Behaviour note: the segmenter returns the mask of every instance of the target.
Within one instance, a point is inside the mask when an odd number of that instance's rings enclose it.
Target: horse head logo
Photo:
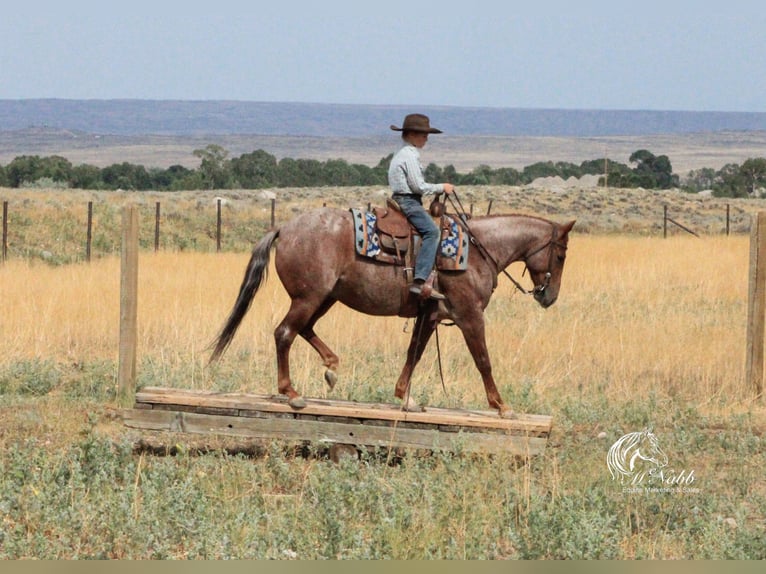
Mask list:
[[[613,444],[607,455],[607,466],[614,481],[619,477],[621,483],[629,482],[633,484],[640,484],[647,473],[651,474],[655,470],[666,466],[668,462],[667,456],[660,447],[657,438],[649,427],[642,431],[626,434]]]

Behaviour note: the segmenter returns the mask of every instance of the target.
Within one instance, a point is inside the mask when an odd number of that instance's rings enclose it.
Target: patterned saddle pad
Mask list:
[[[442,232],[443,238],[436,259],[436,267],[441,270],[463,270],[467,269],[468,255],[470,242],[466,232],[450,214],[444,214],[441,229],[447,229],[446,235]],[[389,253],[384,252],[377,229],[377,217],[373,212],[354,208],[350,208],[354,221],[356,251],[359,255],[394,264],[404,265],[403,261]],[[416,234],[414,238],[416,244],[421,238]]]

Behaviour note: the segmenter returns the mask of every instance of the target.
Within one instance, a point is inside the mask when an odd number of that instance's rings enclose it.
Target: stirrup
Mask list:
[[[443,294],[431,286],[426,283],[422,284],[413,283],[409,288],[410,292],[419,296],[423,300],[427,299],[444,300],[447,298]]]

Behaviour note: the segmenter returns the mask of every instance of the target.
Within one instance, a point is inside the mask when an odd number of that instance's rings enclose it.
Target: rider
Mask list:
[[[402,138],[405,144],[393,157],[388,172],[388,181],[393,193],[393,197],[411,224],[421,236],[422,242],[415,264],[413,284],[409,287],[410,292],[421,296],[424,284],[434,266],[441,235],[438,227],[428,212],[423,206],[423,197],[436,196],[442,193],[449,194],[455,190],[451,183],[432,184],[426,182],[423,176],[419,150],[425,146],[429,134],[439,134],[441,130],[431,127],[429,118],[421,114],[409,114],[405,118],[401,128],[391,125],[392,130],[402,132]],[[429,296],[434,299],[445,299],[444,295],[433,288]]]

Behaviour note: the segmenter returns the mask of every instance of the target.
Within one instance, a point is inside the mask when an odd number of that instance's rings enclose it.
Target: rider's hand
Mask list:
[[[448,195],[454,191],[454,185],[450,183],[443,183],[444,194]]]

